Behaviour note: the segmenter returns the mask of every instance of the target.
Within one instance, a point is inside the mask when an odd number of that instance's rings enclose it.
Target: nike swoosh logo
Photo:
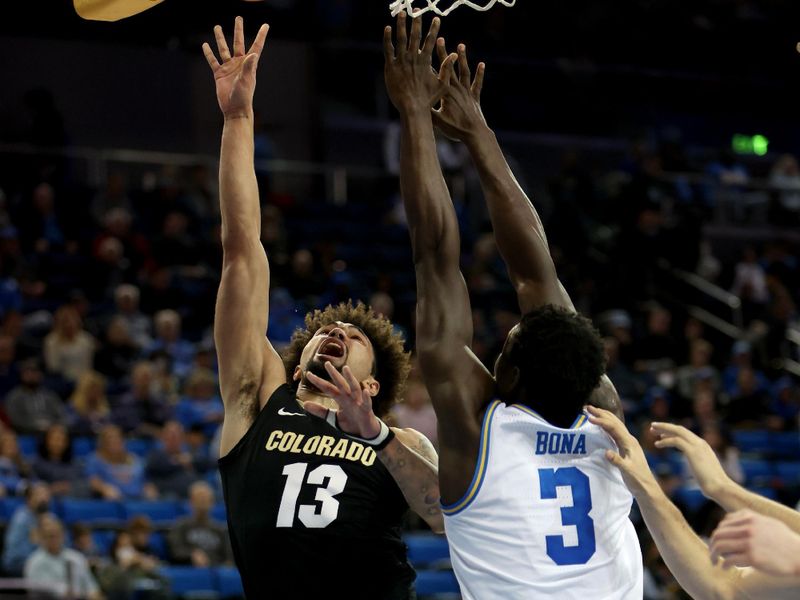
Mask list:
[[[306,416],[305,413],[296,413],[288,412],[282,407],[278,410],[278,415],[283,416]]]

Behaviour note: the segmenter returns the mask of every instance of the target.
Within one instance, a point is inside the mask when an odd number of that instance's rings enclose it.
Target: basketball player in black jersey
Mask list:
[[[214,75],[218,101],[224,117],[220,163],[220,197],[224,258],[214,324],[221,390],[225,408],[219,460],[234,556],[249,600],[314,598],[405,599],[413,596],[413,576],[399,532],[401,517],[410,505],[437,531],[442,531],[435,452],[427,439],[416,431],[390,429],[381,420],[400,391],[408,370],[408,358],[388,322],[361,305],[346,304],[313,313],[306,318],[307,330],[296,333],[285,365],[266,337],[268,311],[269,267],[260,239],[260,207],[253,162],[253,99],[257,66],[269,27],[263,24],[251,48],[245,52],[242,18],[237,17],[231,54],[220,27],[214,28],[220,62],[207,43],[202,48]]]
[[[473,80],[462,44],[457,55],[458,75],[452,74],[454,54],[447,55],[443,39],[435,39],[439,24],[436,17],[423,43],[420,18],[415,18],[408,37],[405,12],[398,15],[395,47],[390,26],[384,29],[385,76],[388,95],[401,115],[401,187],[411,236],[417,280],[417,349],[421,370],[439,419],[440,485],[443,505],[454,505],[462,498],[472,482],[480,440],[480,427],[485,407],[494,398],[530,406],[553,425],[568,428],[588,402],[622,415],[619,399],[609,379],[604,374],[604,358],[601,340],[589,321],[578,314],[558,278],[539,216],[519,185],[480,109],[480,98],[485,66],[480,64]],[[492,375],[471,351],[473,331],[469,294],[460,269],[460,240],[457,218],[437,158],[433,124],[447,136],[465,143],[477,167],[501,254],[507,266],[523,318],[508,335]],[[427,108],[428,92],[446,81],[446,92],[438,109]],[[442,63],[438,75],[430,65],[435,45]]]

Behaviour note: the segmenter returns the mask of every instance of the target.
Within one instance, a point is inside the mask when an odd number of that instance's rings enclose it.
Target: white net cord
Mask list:
[[[402,11],[406,11],[409,16],[416,17],[420,16],[428,11],[432,11],[441,16],[446,16],[458,7],[464,5],[475,10],[482,11],[486,11],[493,7],[497,2],[508,7],[514,6],[516,0],[489,0],[484,4],[480,4],[467,0],[456,0],[447,8],[443,10],[438,7],[440,0],[425,0],[428,5],[424,8],[416,8],[413,6],[414,0],[395,0],[389,4],[391,15],[395,16]]]

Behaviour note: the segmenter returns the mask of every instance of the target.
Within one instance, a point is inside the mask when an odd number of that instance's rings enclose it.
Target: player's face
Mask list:
[[[331,380],[325,368],[325,363],[331,363],[340,373],[345,366],[349,366],[358,381],[365,381],[372,377],[374,369],[374,350],[371,342],[364,332],[358,327],[349,323],[335,322],[322,327],[318,330],[305,347],[301,356],[300,370],[295,373],[296,380],[305,372],[309,371],[327,380]]]
[[[498,392],[501,397],[511,394],[519,379],[519,369],[512,362],[508,356],[519,332],[519,325],[515,325],[510,331],[506,339],[502,350],[495,363],[494,372]]]

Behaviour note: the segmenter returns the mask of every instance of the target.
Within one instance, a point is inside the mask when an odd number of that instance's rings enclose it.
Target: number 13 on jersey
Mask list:
[[[554,469],[539,469],[540,493],[543,500],[557,499],[557,487],[571,487],[573,506],[561,507],[561,521],[563,526],[574,526],[577,532],[578,544],[573,546],[565,546],[563,536],[557,535],[546,536],[547,555],[559,566],[586,564],[596,552],[594,521],[589,515],[592,509],[590,481],[587,475],[575,467]]]

